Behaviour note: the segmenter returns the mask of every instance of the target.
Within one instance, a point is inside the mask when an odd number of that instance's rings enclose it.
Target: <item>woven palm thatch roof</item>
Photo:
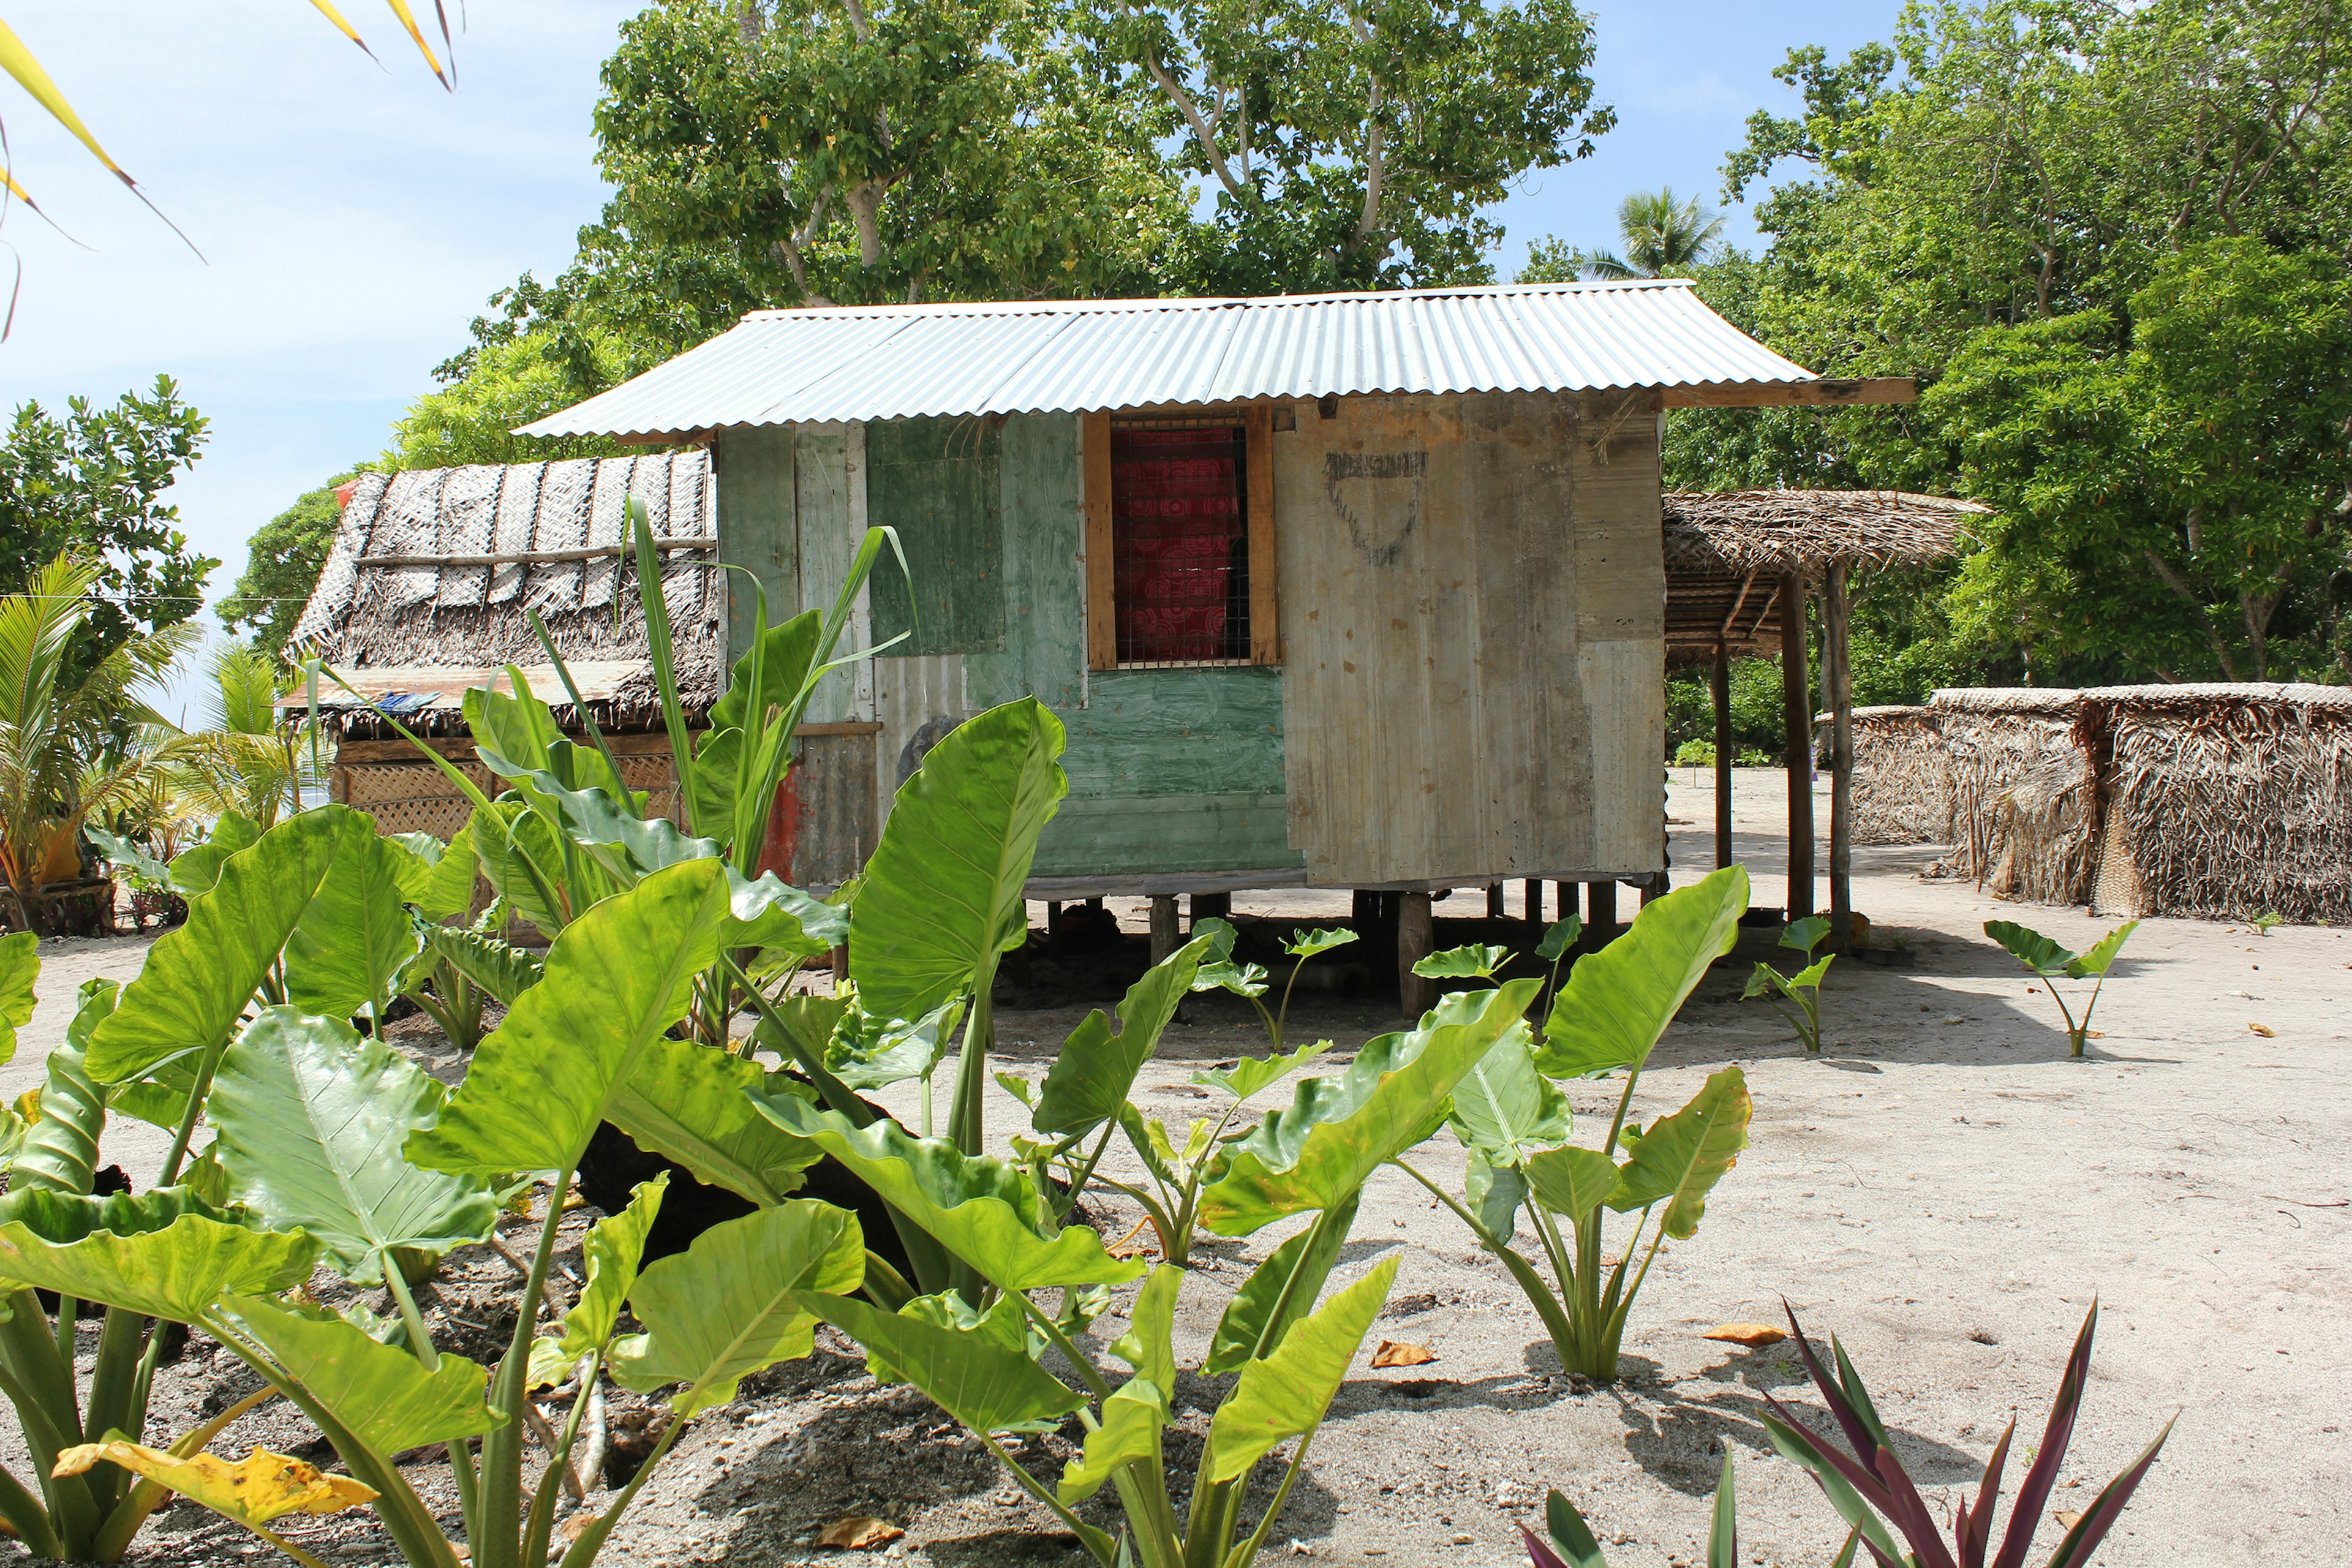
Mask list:
[[[1668,584],[1666,630],[1670,661],[1682,662],[1710,655],[1719,640],[1736,653],[1777,653],[1781,627],[1781,576],[1797,572],[1817,582],[1828,565],[1895,568],[1923,565],[1955,553],[1965,521],[1988,510],[1973,502],[1888,490],[1761,489],[1721,492],[1672,491],[1663,497],[1664,561]]]
[[[294,634],[296,642],[415,729],[455,731],[464,690],[488,682],[505,663],[541,668],[532,689],[557,703],[560,721],[574,721],[527,616],[538,612],[600,724],[618,730],[650,728],[660,721],[633,559],[622,552],[627,498],[642,497],[661,551],[664,587],[683,697],[690,710],[704,710],[718,696],[726,599],[717,551],[712,471],[703,452],[363,475],[353,483],[328,562]],[[340,689],[320,693],[351,736],[390,732],[381,721]]]

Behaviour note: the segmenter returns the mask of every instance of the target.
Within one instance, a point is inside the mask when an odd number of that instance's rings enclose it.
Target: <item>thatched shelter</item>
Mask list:
[[[1668,666],[1707,662],[1712,668],[1717,743],[1717,864],[1729,865],[1732,854],[1730,658],[1734,654],[1780,655],[1784,679],[1784,727],[1790,799],[1788,920],[1800,919],[1813,910],[1812,691],[1805,608],[1816,590],[1822,597],[1822,683],[1832,718],[1831,941],[1842,948],[1851,931],[1851,847],[1857,834],[1853,798],[1854,713],[1848,648],[1848,583],[1853,570],[1917,567],[1953,554],[1965,520],[1986,510],[1974,503],[1902,492],[1770,489],[1726,492],[1667,492],[1662,500],[1667,584],[1665,627]]]
[[[727,596],[717,558],[712,470],[707,453],[688,453],[362,475],[347,488],[339,534],[293,637],[362,694],[322,689],[324,716],[341,741],[331,787],[334,796],[373,814],[385,831],[425,830],[447,837],[467,821],[467,804],[442,773],[386,725],[377,710],[394,713],[490,787],[463,737],[462,699],[468,689],[504,682],[503,667],[512,662],[568,729],[580,722],[528,619],[536,611],[570,668],[592,718],[611,737],[630,784],[654,793],[656,809],[674,805],[675,786],[631,562],[623,558],[626,499],[642,497],[664,560],[664,584],[684,696],[695,721],[718,697]]]
[[[1940,733],[1940,716],[1925,706],[1885,705],[1853,709],[1853,841],[1858,844],[1886,845],[1949,842],[1953,806],[1950,773]]]

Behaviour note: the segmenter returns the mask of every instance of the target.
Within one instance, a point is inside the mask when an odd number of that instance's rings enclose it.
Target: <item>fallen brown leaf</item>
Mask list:
[[[2250,1022],[2247,1026],[2252,1033],[2263,1037],[2275,1037],[2275,1030],[2259,1023]]]
[[[567,1542],[575,1542],[602,1515],[595,1510],[583,1510],[572,1515],[558,1529],[556,1533]]]
[[[905,1531],[885,1521],[863,1516],[849,1516],[836,1521],[824,1529],[816,1543],[823,1547],[861,1551],[870,1549],[903,1536]]]
[[[1426,1345],[1383,1339],[1376,1348],[1370,1362],[1372,1369],[1429,1364],[1436,1359]]]
[[[1749,1322],[1733,1322],[1719,1325],[1702,1335],[1705,1339],[1732,1343],[1752,1349],[1765,1347],[1780,1342],[1789,1337],[1785,1331],[1768,1324]]]
[[[2080,1511],[2063,1510],[2054,1512],[2053,1516],[2056,1522],[2063,1529],[2072,1530],[2082,1518]]]

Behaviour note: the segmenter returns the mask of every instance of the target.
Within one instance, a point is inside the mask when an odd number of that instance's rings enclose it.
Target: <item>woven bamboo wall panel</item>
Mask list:
[[[446,842],[464,827],[473,813],[470,801],[437,766],[422,762],[341,764],[337,770],[343,802],[374,818],[381,833],[428,832]],[[624,782],[633,790],[647,792],[649,813],[677,820],[679,815],[675,780],[667,755],[624,755],[618,759]],[[459,769],[486,795],[493,796],[507,784],[478,763],[459,762]]]

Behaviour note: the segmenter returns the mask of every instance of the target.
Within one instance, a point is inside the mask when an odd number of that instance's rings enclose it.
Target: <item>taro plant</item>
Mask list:
[[[1812,952],[1832,929],[1828,917],[1815,915],[1790,923],[1781,933],[1779,945],[1797,951],[1805,965],[1794,975],[1783,975],[1769,963],[1758,962],[1742,993],[1742,1001],[1762,996],[1791,1026],[1808,1054],[1818,1054],[1822,1047],[1819,991],[1835,954],[1826,954],[1815,960]]]
[[[12,1491],[7,1517],[29,1541],[57,1539],[58,1518],[116,1549],[168,1488],[217,1507],[223,1463],[201,1454],[207,1428],[163,1451],[144,1445],[139,1414],[152,1361],[110,1393],[104,1346],[116,1321],[169,1320],[202,1327],[316,1424],[352,1475],[320,1496],[283,1456],[257,1455],[254,1473],[321,1506],[365,1501],[416,1568],[536,1568],[546,1562],[581,1414],[600,1371],[633,1390],[672,1388],[673,1425],[650,1461],[608,1507],[568,1531],[563,1563],[586,1564],[692,1415],[730,1398],[742,1375],[807,1351],[822,1304],[861,1285],[866,1247],[855,1216],[787,1195],[820,1153],[758,1116],[746,1089],[790,1090],[741,1058],[672,1037],[718,952],[798,934],[782,883],[747,882],[712,855],[652,871],[570,921],[451,1093],[340,1020],[385,990],[391,963],[416,938],[370,824],[338,807],[297,816],[236,855],[89,1036],[88,1078],[120,1082],[191,1057],[194,1079],[168,1179],[204,1107],[221,1134],[201,1180],[110,1199],[27,1187],[0,1205],[0,1279],[18,1288],[0,1346],[11,1357],[47,1342],[29,1287],[110,1306],[88,1415],[68,1433],[47,1404],[25,1426],[48,1498],[39,1513]],[[647,1192],[590,1234],[587,1279],[549,1345],[534,1344],[571,1173],[604,1120],[761,1205],[704,1233],[687,1252],[636,1271],[658,1192]],[[512,1338],[495,1371],[437,1351],[402,1279],[403,1253],[433,1252],[487,1233],[515,1172],[552,1172]],[[394,1457],[428,1444],[446,1444],[464,1523],[465,1548],[453,1545]],[[354,1279],[383,1280],[397,1313],[329,1313],[289,1293],[322,1259]],[[579,1391],[535,1480],[523,1472],[534,1363],[541,1380],[561,1366]],[[265,1530],[280,1491],[221,1511]],[[618,1334],[624,1301],[640,1331]]]
[[[1533,1568],[1608,1568],[1600,1546],[1583,1516],[1559,1490],[1553,1490],[1548,1500],[1546,1518],[1547,1538],[1539,1538],[1523,1525],[1520,1531]],[[1705,1568],[1740,1568],[1736,1520],[1736,1492],[1732,1456],[1727,1448],[1712,1508]],[[1848,1568],[1853,1553],[1851,1540],[1831,1568]]]
[[[1651,1051],[1707,967],[1733,946],[1748,892],[1745,868],[1731,866],[1645,905],[1625,934],[1576,963],[1538,1037],[1522,1028],[1503,1038],[1454,1090],[1449,1124],[1467,1152],[1465,1192],[1459,1199],[1410,1163],[1395,1162],[1455,1214],[1502,1263],[1542,1319],[1568,1373],[1612,1382],[1627,1318],[1650,1268],[1664,1243],[1694,1236],[1712,1189],[1746,1146],[1752,1103],[1738,1067],[1713,1073],[1686,1105],[1642,1127],[1629,1120],[1633,1096]],[[1553,1080],[1598,1077],[1624,1074],[1613,1115],[1598,1150],[1573,1146],[1570,1104]],[[1611,1214],[1635,1215],[1631,1232],[1614,1239],[1614,1258],[1604,1256],[1604,1220]],[[1534,1258],[1512,1247],[1522,1219],[1533,1235]]]
[[[1248,1000],[1257,1011],[1267,1032],[1271,1055],[1278,1057],[1285,1053],[1287,1012],[1299,975],[1310,959],[1359,941],[1358,933],[1342,928],[1298,929],[1281,945],[1294,961],[1277,1008],[1269,1010],[1263,999],[1269,987],[1267,972],[1255,963],[1234,964],[1232,956],[1237,933],[1229,921],[1208,918],[1196,923],[1193,933],[1206,939],[1210,947],[1194,978],[1193,990],[1223,989]]]
[[[2076,1338],[2039,1446],[2032,1451],[1997,1552],[1992,1547],[1990,1527],[2016,1421],[2010,1421],[1986,1463],[1973,1502],[1963,1497],[1951,1519],[1948,1542],[1938,1530],[1937,1512],[1909,1477],[1850,1358],[1832,1338],[1835,1377],[1826,1370],[1790,1310],[1791,1331],[1810,1375],[1845,1444],[1815,1432],[1767,1390],[1770,1413],[1761,1418],[1776,1450],[1805,1468],[1880,1565],[1937,1564],[1951,1568],[2021,1568],[2063,1460],[2087,1382],[2098,1309],[2095,1301]],[[2154,1462],[2172,1428],[2169,1420],[2149,1446],[2072,1519],[2045,1568],[2084,1568]]]
[[[782,1131],[816,1145],[860,1176],[960,1267],[956,1289],[917,1296],[868,1270],[866,1293],[877,1304],[838,1300],[822,1304],[824,1315],[861,1342],[878,1379],[912,1382],[966,1427],[1108,1568],[1247,1568],[1302,1471],[1308,1444],[1394,1277],[1394,1259],[1315,1307],[1351,1225],[1365,1179],[1433,1128],[1455,1086],[1516,1023],[1538,986],[1528,982],[1445,999],[1414,1031],[1371,1041],[1340,1076],[1307,1081],[1248,1138],[1224,1145],[1199,1205],[1202,1223],[1221,1235],[1246,1236],[1286,1216],[1314,1212],[1316,1221],[1277,1247],[1225,1308],[1202,1370],[1240,1374],[1212,1420],[1209,1444],[1190,1478],[1171,1472],[1164,1438],[1175,1398],[1172,1320],[1183,1270],[1165,1262],[1144,1282],[1112,1352],[1133,1373],[1116,1384],[1064,1326],[1079,1297],[1138,1277],[1141,1264],[1110,1258],[1093,1230],[1057,1227],[1033,1169],[960,1152],[948,1139],[916,1139],[886,1121],[861,1127],[795,1093],[755,1092],[754,1103]],[[1083,1451],[1050,1488],[1011,1461],[998,1434],[1047,1428],[1075,1414],[1086,1434]],[[1297,1441],[1272,1504],[1244,1534],[1243,1496],[1256,1462],[1290,1439]],[[1118,1537],[1080,1519],[1076,1508],[1108,1484],[1118,1493],[1126,1519]],[[1067,1372],[1058,1376],[1042,1359],[1057,1351]]]
[[[2286,922],[2285,918],[2274,910],[2266,910],[2246,922],[2261,936],[2266,939],[2273,930]]]
[[[2065,949],[2052,939],[2013,921],[1995,921],[1984,922],[1984,931],[2042,980],[2064,1021],[2071,1057],[2084,1057],[2094,1011],[2105,978],[2126,940],[2139,922],[2130,921],[2110,932],[2085,952],[2077,954]],[[2058,978],[2095,980],[2078,1020],[2053,982]]]

